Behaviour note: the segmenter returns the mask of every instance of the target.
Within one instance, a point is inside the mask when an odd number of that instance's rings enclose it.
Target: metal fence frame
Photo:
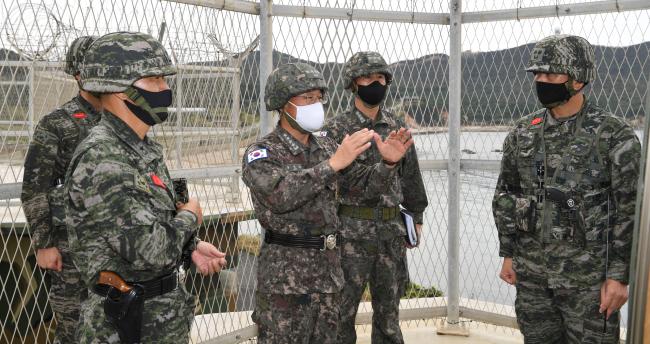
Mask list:
[[[462,0],[449,0],[449,13],[400,12],[377,10],[281,5],[274,4],[272,0],[261,0],[257,2],[238,0],[162,0],[165,1],[207,7],[228,11],[250,14],[259,16],[259,42],[260,60],[258,85],[260,90],[260,126],[259,135],[264,135],[271,131],[275,123],[270,112],[265,111],[263,99],[266,80],[273,67],[273,17],[287,17],[443,25],[449,25],[449,118],[448,125],[449,147],[448,160],[421,160],[420,165],[423,170],[435,171],[446,170],[448,174],[448,265],[446,306],[422,308],[400,312],[400,320],[428,319],[446,317],[447,326],[460,326],[460,317],[494,325],[516,328],[515,318],[506,315],[460,306],[460,259],[459,255],[460,239],[460,204],[461,172],[473,169],[499,171],[499,161],[472,159],[461,159],[460,137],[461,133],[462,67],[462,42],[463,24],[539,18],[543,18],[644,10],[650,9],[650,0],[607,0],[583,3],[470,12],[462,12]],[[233,177],[233,185],[238,185],[240,165],[232,164],[218,167],[172,170],[172,176],[183,176],[189,179]],[[240,343],[256,336],[255,325],[244,328],[204,342],[213,344],[222,343]],[[20,196],[21,183],[0,184],[0,200],[14,199]],[[642,331],[642,325],[630,320],[627,336],[634,338]],[[236,129],[239,102],[233,102],[232,127]],[[368,313],[358,315],[357,324],[368,324],[372,321]],[[29,133],[33,132],[33,103],[29,100]],[[241,76],[236,66],[227,72],[233,74],[233,83],[237,83]],[[237,161],[237,139],[233,137],[232,161]],[[238,97],[239,87],[233,87],[233,99]],[[33,84],[33,67],[28,76]],[[177,78],[182,78],[183,73],[178,73]],[[644,280],[640,285],[646,285]]]
[[[328,8],[304,6],[274,5],[272,0],[261,0],[257,3],[248,1],[236,0],[166,0],[170,1],[258,15],[260,19],[260,53],[261,57],[259,79],[261,105],[263,101],[265,84],[272,67],[273,36],[272,27],[273,17],[291,17],[426,24],[449,25],[450,52],[449,61],[449,120],[448,124],[449,146],[449,160],[421,160],[421,169],[426,170],[448,170],[448,284],[447,307],[420,308],[415,314],[401,312],[400,316],[402,320],[443,317],[447,317],[447,326],[459,326],[460,317],[500,326],[517,327],[515,318],[499,314],[460,306],[459,282],[460,266],[459,253],[460,209],[460,173],[465,170],[479,168],[483,170],[499,171],[499,162],[495,161],[472,159],[461,159],[460,143],[461,125],[461,90],[462,56],[461,44],[463,23],[473,23],[596,14],[650,9],[650,2],[646,0],[611,0],[551,6],[516,8],[490,11],[462,12],[462,0],[449,0],[450,13],[400,12],[356,9],[352,11],[345,8]],[[248,329],[237,334],[211,340],[207,343],[229,343],[245,341],[255,335],[255,331]],[[269,118],[270,114],[260,105],[261,125],[260,136],[272,131],[273,121]],[[370,323],[371,319],[361,314],[356,323]],[[629,331],[636,331],[631,321]]]
[[[450,25],[449,98],[449,160],[421,161],[421,167],[425,170],[448,170],[448,222],[448,286],[447,307],[436,307],[419,309],[413,312],[401,312],[400,319],[405,320],[426,318],[447,317],[447,326],[459,326],[460,317],[501,326],[516,327],[516,322],[513,317],[460,306],[459,282],[460,266],[459,253],[460,209],[460,175],[461,171],[478,167],[483,170],[499,170],[499,162],[473,159],[461,159],[460,149],[461,117],[461,77],[462,69],[461,54],[462,24],[484,22],[592,14],[650,9],[650,3],[645,0],[611,0],[565,5],[533,7],[462,13],[462,0],[451,0],[449,4],[450,13],[395,12],[391,11],[361,10],[350,11],[343,8],[327,8],[304,6],[274,5],[272,0],[262,0],[258,3],[238,0],[167,0],[176,2],[251,14],[259,15],[260,31],[260,70],[259,74],[260,96],[260,135],[265,135],[273,129],[271,114],[264,109],[263,103],[266,80],[272,69],[273,33],[272,29],[273,17],[294,17],[328,19],[337,19],[446,25]],[[214,344],[239,342],[255,337],[256,331],[251,327],[205,342]],[[369,324],[372,319],[366,314],[360,314],[356,323]]]

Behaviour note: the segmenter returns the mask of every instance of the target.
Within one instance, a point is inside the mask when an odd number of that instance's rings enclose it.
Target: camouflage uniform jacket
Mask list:
[[[67,237],[64,227],[63,198],[63,187],[54,187],[58,179],[63,179],[66,170],[76,147],[99,121],[101,116],[93,108],[80,94],[57,109],[43,117],[36,127],[25,159],[23,183],[21,198],[25,215],[31,229],[32,241],[35,249],[57,246],[60,241],[65,241]]]
[[[426,193],[419,166],[416,150],[413,145],[396,168],[397,172],[394,177],[380,193],[367,193],[359,186],[342,187],[340,204],[375,208],[380,207],[395,207],[401,204],[407,209],[414,213],[416,223],[423,223],[423,213],[428,204]],[[406,126],[403,122],[387,111],[381,109],[374,121],[365,116],[353,105],[352,109],[337,116],[327,122],[323,130],[330,137],[340,143],[346,135],[365,128],[375,131],[385,139],[390,132]],[[373,146],[358,157],[355,161],[364,165],[372,165],[382,161],[382,157],[373,141]],[[359,239],[377,234],[372,232],[376,227],[364,225],[342,233],[347,238],[354,238]],[[392,234],[405,235],[405,231],[400,219],[392,230]]]
[[[559,121],[554,119],[547,110],[540,110],[519,120],[504,142],[502,163],[493,203],[493,211],[500,242],[500,256],[513,257],[518,277],[548,283],[548,287],[583,287],[599,285],[607,277],[627,283],[628,279],[635,211],[636,193],[640,159],[640,144],[632,128],[623,121],[586,101],[578,114],[567,120]],[[559,192],[563,197],[553,196],[551,191]],[[609,255],[608,265],[605,259]]]
[[[243,180],[250,189],[257,218],[263,228],[279,233],[300,236],[315,236],[337,233],[340,227],[337,211],[337,189],[343,181],[339,176],[346,175],[345,183],[354,183],[367,188],[367,192],[377,192],[394,173],[394,169],[388,169],[381,163],[371,167],[354,164],[337,174],[330,166],[327,160],[336,152],[337,144],[327,137],[309,136],[310,144],[306,147],[278,125],[275,130],[250,147],[243,159]],[[261,250],[258,269],[258,291],[265,293],[288,294],[335,293],[341,289],[343,282],[339,248],[325,251],[264,244]]]
[[[65,182],[67,226],[73,259],[88,287],[95,283],[96,275],[99,271],[114,271],[128,281],[146,281],[172,272],[181,260],[182,251],[195,235],[197,227],[197,217],[189,211],[176,211],[175,198],[169,173],[163,159],[162,147],[147,136],[142,141],[127,124],[109,112],[104,112],[100,123],[80,145],[74,155],[67,173]]]

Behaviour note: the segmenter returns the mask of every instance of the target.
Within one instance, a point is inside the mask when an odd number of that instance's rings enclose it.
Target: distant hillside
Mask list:
[[[495,124],[506,124],[540,107],[533,92],[531,75],[524,71],[533,43],[509,49],[491,52],[463,53],[462,80],[463,97],[462,102],[463,123],[484,125]],[[644,96],[650,74],[650,41],[642,44],[626,47],[611,47],[597,46],[595,50],[598,63],[598,78],[588,86],[588,96],[601,106],[617,114],[630,118],[643,115]],[[405,97],[417,97],[419,101],[411,102],[407,110],[421,125],[442,125],[440,115],[448,110],[448,55],[436,54],[394,63],[391,67],[396,80],[391,86],[387,105],[391,106]],[[329,108],[334,111],[340,107],[346,107],[350,100],[349,93],[344,91],[340,81],[341,63],[313,64],[323,72],[332,92]],[[259,61],[259,51],[247,56],[242,72],[242,93],[244,102],[258,102],[257,80]],[[295,57],[275,51],[274,56],[274,65],[298,61]]]
[[[533,43],[509,49],[487,52],[464,52],[462,62],[462,124],[467,125],[493,125],[508,124],[520,117],[537,109],[539,105],[532,89],[533,84],[531,75],[524,72]],[[598,63],[598,78],[588,86],[588,97],[615,114],[631,119],[644,116],[643,104],[650,74],[650,41],[641,44],[627,47],[611,47],[597,46],[595,50]],[[433,54],[410,60],[399,61],[389,66],[395,76],[385,105],[409,114],[420,124],[426,126],[445,125],[445,118],[448,108],[448,56],[443,54]],[[247,56],[242,66],[241,94],[242,110],[250,114],[257,114],[258,96],[259,50]],[[330,115],[348,107],[352,95],[343,89],[341,74],[343,63],[313,64],[323,72],[330,89],[330,102],[328,106]],[[204,107],[223,106],[222,100],[206,94],[196,94],[196,90],[206,88],[205,79],[187,79],[185,86],[187,100]],[[26,69],[19,67],[0,67],[0,80],[25,79]],[[275,51],[273,55],[274,65],[300,61],[292,56]],[[19,55],[10,50],[0,48],[0,61],[19,60]],[[204,61],[197,65],[227,66],[227,61]],[[17,89],[4,85],[0,90],[0,94],[15,93]],[[16,95],[8,98],[19,100],[24,98]]]

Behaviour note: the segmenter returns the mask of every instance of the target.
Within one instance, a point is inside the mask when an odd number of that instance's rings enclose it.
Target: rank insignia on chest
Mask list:
[[[87,118],[87,114],[83,112],[77,112],[79,113],[75,113],[71,116],[74,118],[79,119],[83,119]]]
[[[134,181],[136,189],[140,190],[144,192],[150,193],[150,189],[146,177],[141,175],[136,175]]]
[[[164,189],[166,189],[167,188],[163,181],[154,173],[151,173],[150,176],[151,176],[151,180],[153,183],[155,185]]]
[[[247,156],[247,162],[250,163],[256,160],[268,157],[267,150],[262,148],[263,149],[258,149],[250,152]]]

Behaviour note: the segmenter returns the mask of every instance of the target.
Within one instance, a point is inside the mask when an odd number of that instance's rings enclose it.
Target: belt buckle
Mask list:
[[[375,222],[376,221],[383,221],[383,209],[380,207],[375,207],[377,208],[373,208],[373,213]]]
[[[328,235],[320,235],[323,240],[323,246],[320,250],[322,251],[335,249],[337,246],[337,241],[336,236],[335,234],[332,234]]]
[[[187,272],[183,266],[181,264],[177,269],[177,275],[176,273],[178,285],[181,285],[185,283],[185,277],[186,279]]]

